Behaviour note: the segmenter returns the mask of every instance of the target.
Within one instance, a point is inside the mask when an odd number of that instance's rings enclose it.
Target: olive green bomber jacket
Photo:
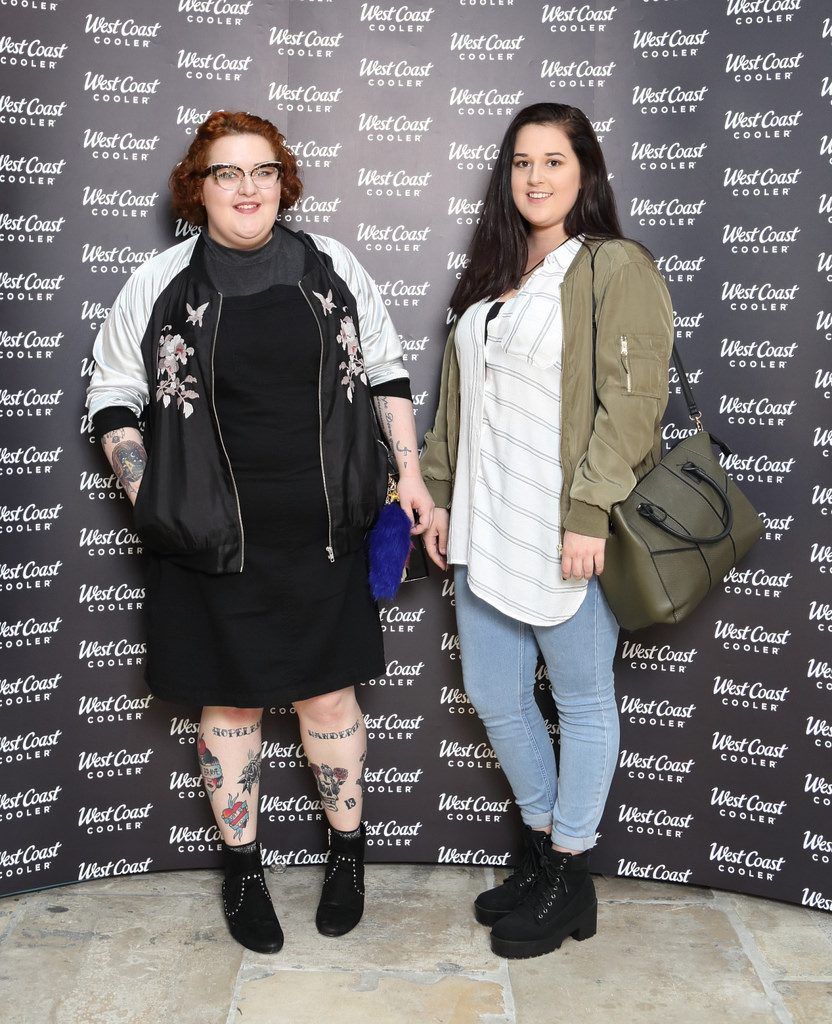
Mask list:
[[[637,482],[661,459],[660,423],[668,398],[668,366],[673,343],[674,325],[671,299],[664,280],[648,254],[632,240],[588,241],[579,251],[565,275],[561,288],[563,340],[561,403],[561,459],[564,483],[560,499],[561,529],[584,535],[605,538],[608,534],[611,507],[628,496]],[[439,402],[433,429],[427,432],[421,459],[422,476],[437,506],[450,508],[459,438],[460,406],[459,367],[456,355],[454,325],[447,342],[442,366]],[[589,246],[596,250],[595,279],[597,337],[595,394],[593,388],[591,275]]]

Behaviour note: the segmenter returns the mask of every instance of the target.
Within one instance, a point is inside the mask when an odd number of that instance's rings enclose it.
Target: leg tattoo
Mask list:
[[[342,786],[349,774],[346,769],[337,767],[333,768],[326,764],[319,765],[310,763],[310,767],[314,774],[324,807],[333,811],[338,811],[338,798]]]
[[[239,794],[232,797],[229,793],[227,807],[222,810],[222,818],[225,824],[229,826],[234,834],[234,836],[238,841],[242,839],[243,832],[247,825],[249,820],[249,812],[247,802],[239,799]]]
[[[350,727],[342,731],[321,733],[307,728],[308,735],[314,738],[324,740],[344,739],[354,734],[360,727],[360,720],[358,720]]]
[[[259,783],[261,775],[261,760],[259,751],[247,751],[248,761],[244,768],[241,776],[238,780],[237,784],[242,786],[244,792],[252,793],[253,787]]]
[[[198,757],[202,770],[203,779],[206,789],[210,794],[220,788],[223,783],[223,772],[219,759],[215,757],[207,747],[204,740],[204,735],[200,734],[198,738]]]
[[[249,735],[257,731],[260,727],[261,723],[261,718],[256,723],[246,726],[234,728],[223,728],[213,727],[212,732],[216,737],[227,738],[239,737]]]

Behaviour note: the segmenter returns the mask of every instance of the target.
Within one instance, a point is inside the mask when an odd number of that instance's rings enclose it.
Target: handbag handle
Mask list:
[[[727,493],[704,469],[689,460],[681,466],[681,470],[709,485],[718,493],[724,504],[724,513],[720,518],[725,525],[720,533],[711,537],[695,537],[677,530],[667,524],[667,512],[660,506],[656,506],[647,502],[640,503],[637,507],[637,512],[644,518],[675,538],[694,544],[713,544],[725,539],[731,532],[733,528],[733,510]]]
[[[689,382],[674,338],[672,350],[672,358],[679,377],[679,381],[688,410],[690,419],[696,424],[698,432],[704,430],[701,415],[692,389]],[[597,335],[596,314],[596,301],[594,287],[594,262],[597,251],[603,246],[604,242],[592,248],[587,245],[591,255],[591,264],[592,332],[592,351],[593,387],[595,387],[596,373],[596,339]]]

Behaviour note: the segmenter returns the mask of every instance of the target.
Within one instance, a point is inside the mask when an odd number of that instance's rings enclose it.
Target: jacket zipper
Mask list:
[[[632,393],[632,384],[631,373],[628,358],[628,341],[626,335],[620,335],[620,350],[623,364],[626,374],[626,388],[628,393]]]
[[[239,498],[231,464],[222,436],[214,396],[214,357],[221,314],[223,297],[221,293],[217,293],[219,297],[219,304],[212,343],[211,356],[211,403],[214,415],[219,440],[226,460],[233,489],[237,511],[241,548],[241,562],[239,572],[243,572],[245,557],[245,542]]]
[[[314,308],[305,291],[301,282],[299,280],[298,285],[312,313],[318,327],[319,333],[321,350],[319,366],[318,395],[319,427],[319,449],[322,481],[327,509],[328,523],[328,544],[326,551],[329,561],[333,563],[335,559],[332,541],[332,522],[330,502],[328,493],[324,466],[323,447],[323,431],[321,393],[321,387],[324,347],[324,339],[322,329]]]

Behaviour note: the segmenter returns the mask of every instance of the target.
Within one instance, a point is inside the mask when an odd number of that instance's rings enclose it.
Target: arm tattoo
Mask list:
[[[249,735],[257,731],[261,725],[261,719],[250,725],[234,728],[224,728],[212,727],[212,733],[219,737],[228,738],[239,737]]]
[[[394,415],[390,410],[388,396],[375,396],[376,408],[381,426],[388,444],[391,448],[394,447],[393,428]]]
[[[110,452],[111,463],[115,474],[125,492],[134,493],[138,491],[138,486],[143,476],[147,462],[147,455],[144,446],[138,441],[127,439],[119,439]]]
[[[307,729],[308,735],[314,738],[323,740],[340,739],[346,738],[355,733],[358,729],[361,723],[358,719],[350,728],[341,731],[322,733]]]
[[[403,468],[407,469],[407,457],[411,454],[411,449],[400,440],[396,442],[395,451],[403,455]]]
[[[310,762],[310,766],[315,776],[324,807],[333,811],[338,811],[338,798],[342,786],[348,777],[348,773],[346,769],[338,767],[333,768],[326,764],[317,765]]]

